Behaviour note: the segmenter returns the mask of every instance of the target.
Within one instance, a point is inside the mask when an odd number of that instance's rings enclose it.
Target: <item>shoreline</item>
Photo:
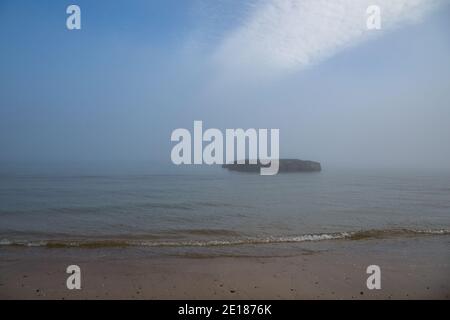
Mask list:
[[[420,229],[403,227],[404,228],[365,229],[346,231],[307,233],[295,235],[271,236],[244,236],[234,230],[218,229],[190,229],[168,232],[165,237],[163,232],[151,235],[145,234],[138,234],[115,236],[80,236],[62,235],[56,236],[49,234],[46,239],[45,234],[41,234],[37,237],[33,234],[27,237],[27,233],[9,234],[0,233],[0,247],[24,247],[71,248],[102,249],[100,248],[128,247],[137,248],[142,247],[167,248],[224,247],[248,246],[255,245],[300,244],[306,242],[316,242],[338,240],[365,240],[430,236],[450,236],[450,229],[446,228],[429,229],[425,228]],[[188,237],[193,235],[197,238]],[[220,236],[214,238],[210,236]]]
[[[287,246],[271,245],[271,252],[278,252],[277,256],[251,247],[243,254],[209,256],[199,254],[195,255],[181,252],[174,255],[160,256],[146,248],[97,248],[93,249],[67,248],[0,248],[0,299],[450,299],[450,236],[430,236],[425,237],[344,241],[326,241],[319,243],[304,243]],[[65,271],[70,264],[77,264],[81,267],[82,290],[68,290],[65,285],[68,275]],[[381,267],[381,290],[368,290],[366,286],[366,267],[375,264]]]

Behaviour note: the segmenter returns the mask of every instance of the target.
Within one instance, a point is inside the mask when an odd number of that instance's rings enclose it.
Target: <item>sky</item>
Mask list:
[[[0,160],[4,171],[27,167],[144,168],[170,165],[171,132],[178,128],[192,129],[194,120],[202,120],[205,128],[280,128],[280,152],[282,157],[306,159],[320,161],[324,167],[352,167],[450,169],[450,0],[262,0],[236,1],[179,0],[159,1],[49,1],[1,0],[0,6]],[[367,30],[365,9],[372,4],[381,6],[382,30]],[[68,30],[66,9],[72,3],[81,7],[82,30]]]

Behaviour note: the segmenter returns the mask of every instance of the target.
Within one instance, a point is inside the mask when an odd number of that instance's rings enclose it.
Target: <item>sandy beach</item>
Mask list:
[[[423,236],[425,237],[354,241],[327,241],[315,245],[302,244],[284,251],[282,256],[260,256],[255,248],[255,255],[230,256],[182,255],[157,257],[140,248],[81,249],[71,248],[61,249],[4,247],[0,249],[0,299],[7,299],[450,299],[450,236]],[[368,290],[366,286],[366,267],[372,264],[379,265],[382,272],[382,290]],[[77,264],[81,268],[82,290],[67,290],[65,268],[71,264]]]

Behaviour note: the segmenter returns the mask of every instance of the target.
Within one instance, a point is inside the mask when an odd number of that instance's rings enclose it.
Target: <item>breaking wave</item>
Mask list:
[[[306,234],[294,236],[244,237],[234,238],[223,240],[184,240],[170,241],[156,240],[150,237],[140,239],[135,237],[131,238],[103,239],[62,239],[40,240],[8,239],[0,239],[0,246],[36,247],[57,248],[104,248],[127,247],[208,247],[227,246],[250,245],[273,244],[313,242],[337,240],[359,240],[382,239],[405,237],[413,237],[430,235],[450,235],[450,229],[373,229],[369,230],[329,233]],[[214,231],[201,233],[212,235]],[[229,235],[234,234],[230,230]],[[218,233],[224,233],[223,231]]]

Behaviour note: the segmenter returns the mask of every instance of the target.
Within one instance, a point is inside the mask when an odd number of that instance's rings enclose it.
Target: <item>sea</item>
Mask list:
[[[0,174],[0,247],[43,247],[51,249],[77,248],[81,249],[104,248],[148,248],[159,254],[191,254],[208,252],[216,255],[249,252],[262,248],[276,252],[278,246],[287,245],[293,247],[308,243],[357,241],[392,238],[408,238],[450,235],[450,173],[404,170],[331,169],[312,173],[283,173],[273,176],[262,176],[257,174],[230,172],[220,169],[214,172],[173,174],[115,174],[93,175],[61,174]]]

